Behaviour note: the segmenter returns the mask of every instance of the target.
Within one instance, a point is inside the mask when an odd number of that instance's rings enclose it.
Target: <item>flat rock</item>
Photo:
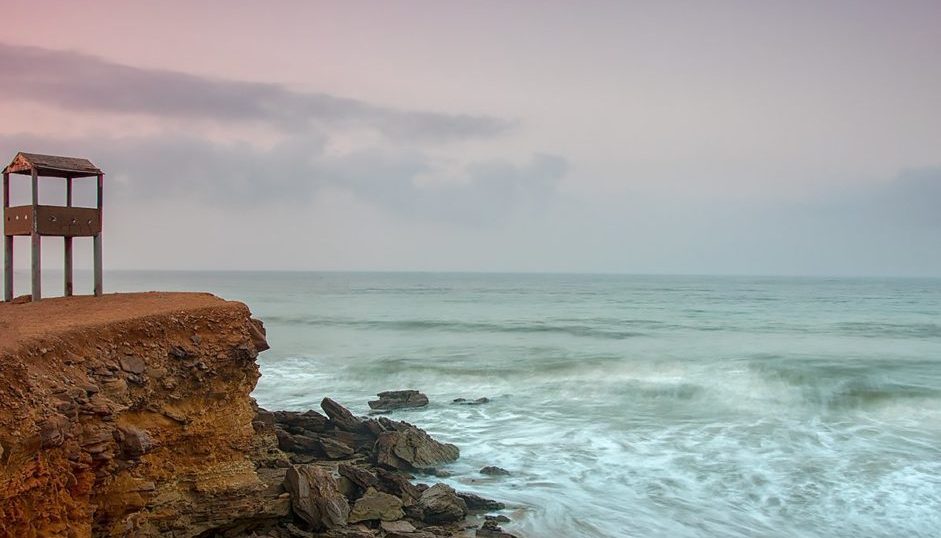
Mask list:
[[[481,397],[473,400],[462,398],[457,398],[451,401],[453,404],[466,405],[480,405],[484,404],[489,403],[489,399],[485,397]]]
[[[391,410],[405,408],[417,408],[427,406],[429,402],[428,396],[416,390],[399,390],[397,391],[388,391],[377,393],[379,399],[367,402],[370,408],[376,410]]]
[[[439,483],[430,487],[421,494],[418,504],[423,513],[423,520],[427,523],[432,524],[453,522],[461,520],[467,515],[468,511],[465,501],[457,495],[454,489],[444,484]]]
[[[345,526],[349,517],[350,508],[347,500],[340,491],[337,482],[331,473],[325,469],[314,465],[298,465],[288,468],[285,478],[284,488],[291,494],[292,506],[295,514],[313,528],[318,529],[333,529]]]
[[[399,520],[397,521],[382,521],[380,524],[380,528],[387,533],[413,533],[417,529],[410,522],[403,520]]]
[[[370,520],[393,521],[401,519],[404,515],[402,508],[402,502],[399,498],[389,494],[380,492],[373,488],[369,488],[364,495],[356,501],[349,515],[348,522],[353,523]]]
[[[139,357],[131,355],[126,355],[119,358],[120,368],[126,372],[136,374],[142,374],[144,371],[146,366],[144,360]]]

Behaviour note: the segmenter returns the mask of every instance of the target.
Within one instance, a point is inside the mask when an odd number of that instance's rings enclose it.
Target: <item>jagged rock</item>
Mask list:
[[[490,476],[508,476],[512,474],[505,469],[495,466],[486,466],[482,468],[478,471],[482,474]]]
[[[428,406],[429,400],[426,395],[416,390],[400,390],[396,391],[388,391],[377,393],[379,399],[367,402],[370,408],[376,410],[391,410],[403,408],[414,408]]]
[[[137,428],[132,426],[119,426],[118,429],[121,435],[121,448],[124,456],[130,458],[138,458],[148,452],[153,447],[153,441],[146,431]]]
[[[312,409],[302,413],[287,411],[278,411],[271,413],[274,423],[280,424],[293,433],[300,433],[304,431],[308,432],[323,433],[328,430],[328,418]]]
[[[250,318],[248,328],[250,337],[257,352],[262,352],[271,348],[266,339],[266,331],[263,323],[261,320],[254,318]]]
[[[365,431],[364,421],[356,417],[347,409],[338,403],[329,398],[324,398],[321,403],[321,406],[331,421],[340,429],[349,432],[360,432]]]
[[[321,444],[318,439],[307,435],[295,435],[277,428],[276,433],[279,448],[284,451],[303,454],[312,454],[322,456],[324,455]]]
[[[506,532],[499,526],[495,520],[486,520],[483,524],[476,532],[476,537],[487,538],[516,538],[515,535]]]
[[[378,464],[397,469],[431,469],[443,464],[458,460],[459,450],[454,444],[441,443],[433,439],[423,430],[404,422],[395,423],[395,430],[383,432],[378,437],[376,444],[376,460]]]
[[[439,483],[430,487],[421,494],[418,504],[423,513],[423,520],[427,523],[434,524],[458,521],[466,517],[468,511],[465,501],[456,493],[454,489],[444,484]]]
[[[333,459],[340,459],[348,457],[355,453],[355,449],[342,442],[326,437],[320,437],[319,440],[321,448],[328,458]]]
[[[415,504],[423,492],[406,477],[398,473],[389,471],[381,468],[374,469],[380,482],[378,489],[395,495],[402,499],[405,506]]]
[[[373,488],[369,488],[362,497],[356,501],[349,515],[348,522],[353,523],[370,520],[394,521],[401,519],[404,515],[402,508],[402,502],[398,497],[385,493],[379,492]]]
[[[340,493],[338,485],[331,473],[320,467],[313,465],[297,465],[288,469],[285,478],[285,488],[291,495],[292,506],[296,515],[302,519],[314,528],[321,528],[332,529],[346,525],[350,509],[349,505],[345,497]]]
[[[509,517],[502,515],[485,515],[484,518],[489,521],[491,520],[500,523],[507,523],[512,521]]]
[[[463,492],[457,492],[457,495],[463,500],[470,511],[480,511],[501,510],[505,508],[504,504],[500,502],[485,498],[475,494]]]
[[[338,471],[341,476],[345,477],[353,483],[364,490],[378,485],[379,481],[375,475],[367,470],[350,464],[343,463],[338,466]]]

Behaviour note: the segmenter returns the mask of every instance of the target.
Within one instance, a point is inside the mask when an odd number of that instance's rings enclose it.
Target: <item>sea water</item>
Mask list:
[[[506,502],[510,531],[526,537],[705,536],[778,537],[798,536],[883,537],[941,536],[941,280],[658,276],[311,273],[172,273],[122,272],[107,274],[110,290],[203,290],[246,302],[265,323],[272,348],[259,357],[262,375],[253,396],[268,409],[316,409],[326,395],[362,414],[369,412],[367,402],[382,390],[419,389],[432,400],[428,408],[394,412],[391,417],[412,422],[461,449],[461,460],[447,467],[449,478],[422,477]],[[487,464],[506,468],[512,475],[492,478],[478,473]],[[454,405],[453,398],[490,399],[480,406]]]

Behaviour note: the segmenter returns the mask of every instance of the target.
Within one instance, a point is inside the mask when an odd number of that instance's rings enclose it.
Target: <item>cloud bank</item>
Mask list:
[[[188,119],[206,119],[224,122],[241,121],[262,122],[290,132],[308,130],[312,125],[331,126],[364,126],[377,129],[387,136],[419,141],[459,139],[494,136],[511,130],[515,122],[494,117],[399,110],[321,93],[292,91],[278,84],[217,79],[166,70],[146,69],[118,64],[80,53],[0,44],[0,70],[8,74],[0,79],[0,97],[37,102],[67,109],[116,113],[129,113]]]

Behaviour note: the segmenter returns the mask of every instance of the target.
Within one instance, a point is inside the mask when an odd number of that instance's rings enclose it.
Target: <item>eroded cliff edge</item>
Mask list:
[[[248,456],[256,442],[252,425],[256,413],[250,395],[260,374],[254,358],[267,346],[262,325],[252,318],[246,305],[199,293],[142,293],[54,299],[25,304],[0,304],[0,536],[134,536],[179,534],[194,535],[238,518],[238,514],[280,513],[287,506],[262,506],[264,497],[251,494],[266,487]]]
[[[437,441],[415,425],[383,417],[358,417],[338,403],[324,397],[321,412],[264,411],[249,397],[260,375],[254,358],[268,346],[263,326],[243,304],[200,293],[141,293],[54,299],[29,304],[0,304],[0,537],[65,536],[337,538],[417,538],[460,537],[515,538],[498,526],[508,518],[487,513],[504,509],[503,504],[441,485],[414,484],[410,473],[437,474],[437,467],[458,459],[458,447]],[[422,396],[412,391],[397,391],[385,396]]]

